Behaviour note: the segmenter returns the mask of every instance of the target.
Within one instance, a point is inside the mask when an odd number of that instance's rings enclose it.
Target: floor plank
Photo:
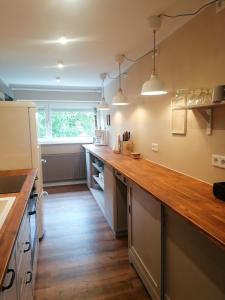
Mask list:
[[[129,264],[128,260],[127,239],[114,239],[113,235],[106,221],[92,196],[85,186],[72,186],[66,187],[48,188],[49,196],[44,205],[46,235],[40,245],[35,294],[35,300],[100,300],[104,299],[111,300],[146,300],[150,298],[133,268]]]

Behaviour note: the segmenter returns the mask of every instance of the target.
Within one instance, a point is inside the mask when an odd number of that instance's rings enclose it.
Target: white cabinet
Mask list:
[[[129,184],[129,230],[128,228],[129,236],[129,257],[130,261],[134,266],[150,294],[153,300],[161,298],[161,263],[162,258],[161,225],[161,204],[150,195],[136,185],[134,184]]]
[[[16,266],[16,257],[15,252],[16,254],[15,248],[12,253],[8,267],[7,272],[4,279],[2,291],[0,293],[0,300],[17,300],[17,293]]]
[[[225,300],[225,253],[224,249],[220,248],[206,237],[192,225],[183,218],[175,214],[171,210],[167,209],[165,213],[165,296],[165,300]]]

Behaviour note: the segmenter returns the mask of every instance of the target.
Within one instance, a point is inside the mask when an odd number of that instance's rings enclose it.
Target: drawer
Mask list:
[[[30,292],[32,296],[32,281],[33,277],[31,265],[31,253],[30,251],[28,252],[23,254],[20,266],[17,271],[17,278],[18,292],[19,300],[25,300],[25,295],[30,294]],[[29,297],[29,300],[33,299],[31,298],[33,297]]]
[[[26,252],[30,251],[30,230],[29,217],[25,214],[24,218],[23,218],[19,233],[17,240],[16,249],[16,255],[17,267],[20,268],[22,258],[25,253],[26,255]]]

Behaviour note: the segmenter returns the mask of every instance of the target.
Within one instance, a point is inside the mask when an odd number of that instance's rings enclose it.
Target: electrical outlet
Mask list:
[[[159,151],[159,148],[157,143],[152,143],[152,151],[157,152]]]
[[[214,154],[212,156],[212,165],[220,168],[225,168],[225,156]]]
[[[216,13],[218,13],[225,8],[225,0],[220,0],[216,2]]]

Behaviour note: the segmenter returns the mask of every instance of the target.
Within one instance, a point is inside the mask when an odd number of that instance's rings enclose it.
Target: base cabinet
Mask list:
[[[129,258],[145,285],[153,300],[159,300],[161,296],[161,204],[143,190],[134,184],[130,184],[129,187]]]
[[[113,169],[109,166],[105,164],[104,167],[104,200],[105,206],[104,204],[105,211],[105,215],[108,222],[110,226],[114,233],[116,232],[116,227],[115,208],[116,210],[115,203],[115,180],[113,172]]]
[[[85,153],[86,169],[86,175],[87,185],[90,190],[91,187],[91,162],[90,151],[89,153],[86,149]]]
[[[8,265],[8,269],[3,283],[3,288],[1,292],[0,293],[0,300],[17,300],[17,288],[16,269],[16,253],[15,249],[14,249],[11,256],[10,261]]]
[[[0,300],[33,300],[33,274],[31,252],[31,236],[29,212],[27,207],[23,219],[21,223],[17,238],[11,257],[8,267],[8,270],[5,276],[3,288],[0,292]]]
[[[190,224],[181,217],[177,215],[170,210],[166,210],[165,215],[165,296],[165,300],[225,300],[225,251],[216,245]]]

